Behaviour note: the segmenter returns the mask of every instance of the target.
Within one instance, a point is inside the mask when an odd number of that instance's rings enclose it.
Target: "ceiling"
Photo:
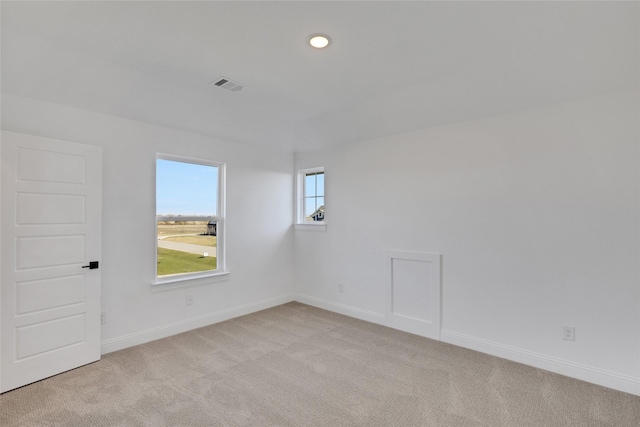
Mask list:
[[[187,1],[157,2],[2,2],[2,92],[285,151],[306,151],[552,104],[587,96],[638,87],[640,9],[638,3],[598,2],[327,2],[247,2]],[[222,75],[247,85],[241,92],[230,92],[209,84]],[[330,35],[333,44],[321,51],[307,46],[308,36],[320,32]]]

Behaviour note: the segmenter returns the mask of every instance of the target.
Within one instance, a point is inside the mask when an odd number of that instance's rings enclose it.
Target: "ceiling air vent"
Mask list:
[[[245,85],[232,80],[225,77],[220,77],[209,84],[229,90],[233,92],[237,92],[243,89]]]

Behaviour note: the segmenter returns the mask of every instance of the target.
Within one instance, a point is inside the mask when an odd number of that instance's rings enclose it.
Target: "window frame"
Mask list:
[[[297,197],[296,198],[296,225],[311,226],[326,226],[325,220],[320,221],[306,220],[306,216],[304,211],[305,205],[305,177],[309,174],[323,173],[325,182],[324,187],[325,191],[323,196],[325,200],[324,206],[326,211],[326,173],[324,167],[315,167],[302,169],[297,171],[296,184]]]
[[[218,167],[217,215],[213,215],[213,219],[217,222],[216,237],[216,269],[207,271],[187,273],[179,273],[174,275],[164,276],[158,276],[157,266],[158,260],[158,247],[157,243],[158,225],[157,219],[154,220],[155,236],[154,277],[152,284],[157,290],[159,285],[171,285],[177,282],[194,281],[200,279],[214,278],[218,276],[224,276],[229,274],[226,267],[226,164],[223,162],[158,152],[155,157],[154,164],[154,204],[155,208],[154,218],[157,218],[157,160],[164,160],[205,166]],[[195,285],[201,284],[199,280]]]

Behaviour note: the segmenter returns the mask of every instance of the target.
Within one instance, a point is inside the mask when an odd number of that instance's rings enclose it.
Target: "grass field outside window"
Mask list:
[[[187,273],[214,270],[217,268],[217,261],[216,257],[212,257],[167,249],[162,248],[158,248],[158,265],[157,263],[158,276],[163,276],[175,274]]]
[[[193,253],[158,247],[157,268],[157,277],[179,274],[216,270],[217,266],[217,258],[216,254],[217,246],[217,236],[207,235],[207,221],[190,221],[185,224],[177,224],[174,222],[169,222],[159,221],[157,228],[158,233],[157,238],[161,241],[189,244],[201,247],[200,253]]]

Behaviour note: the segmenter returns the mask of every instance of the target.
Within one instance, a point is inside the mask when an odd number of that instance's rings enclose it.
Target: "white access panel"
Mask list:
[[[386,315],[389,326],[412,333],[434,339],[440,340],[441,294],[441,254],[400,251],[386,251],[386,267],[388,284],[387,291],[387,306]]]

